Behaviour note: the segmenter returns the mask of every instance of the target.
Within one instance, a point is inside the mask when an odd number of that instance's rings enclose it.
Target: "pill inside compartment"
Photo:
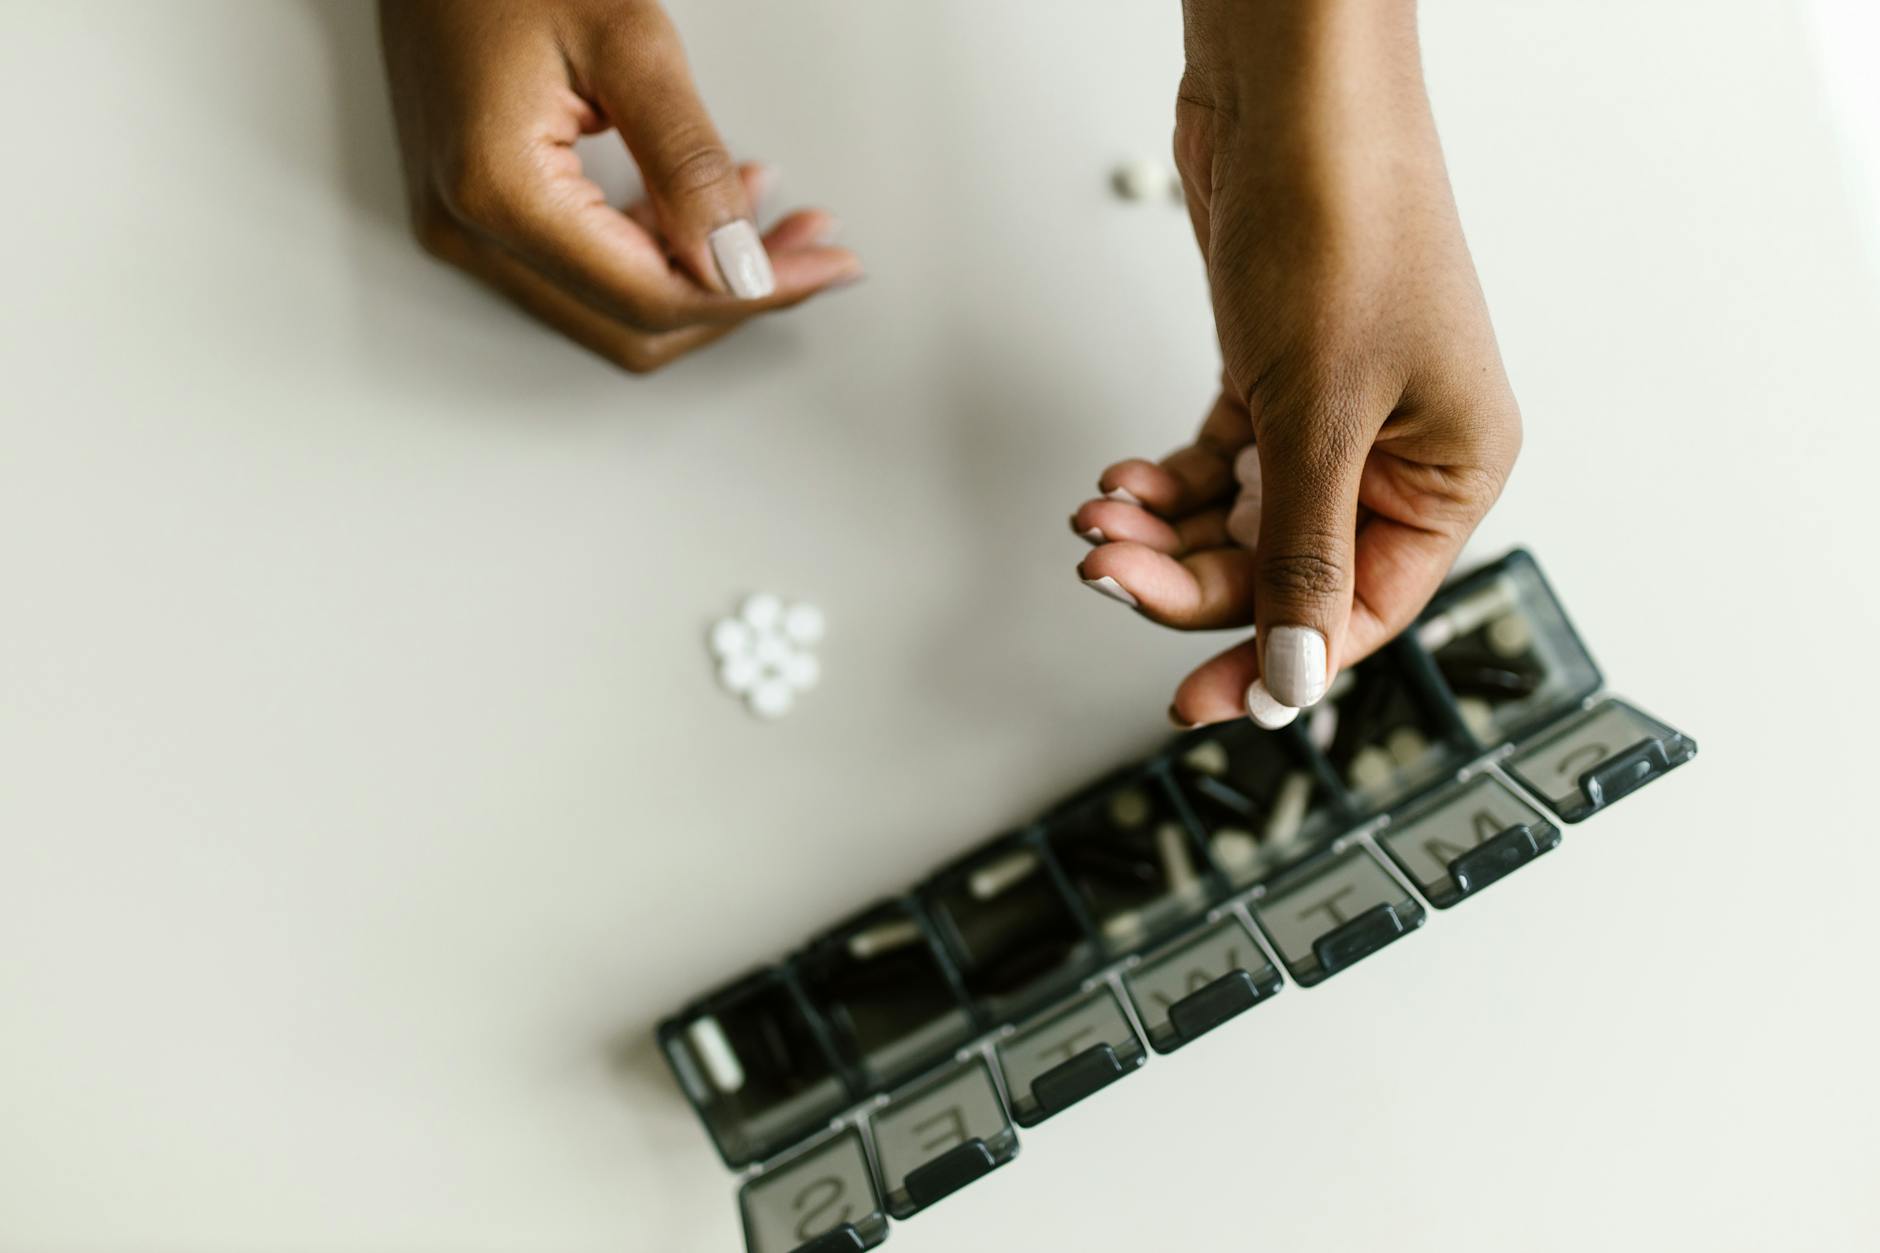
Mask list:
[[[1519,736],[1573,706],[1600,686],[1600,675],[1533,560],[1524,551],[1516,554],[1442,592],[1414,629],[1416,641],[1432,655],[1436,669],[1453,696],[1462,721],[1479,745],[1490,746]]]
[[[797,963],[798,977],[812,1006],[830,1025],[832,1042],[841,1058],[875,1087],[892,1086],[948,1054],[973,1034],[972,1020],[915,914],[899,902],[876,907],[807,946]]]
[[[1244,886],[1312,852],[1341,826],[1335,804],[1291,732],[1268,732],[1243,719],[1195,731],[1176,743],[1168,758],[1172,778],[1202,827],[1212,859],[1235,887]]]
[[[1214,896],[1211,869],[1166,780],[1157,773],[1138,771],[1100,784],[1059,807],[1045,821],[1048,845],[1110,953],[1127,951],[1163,935],[1204,910]]]
[[[978,1012],[987,1021],[1010,1020],[1080,978],[1094,963],[1097,952],[1038,845],[1022,837],[1008,837],[938,874],[922,893],[922,901],[958,971],[961,983]]]
[[[770,967],[702,1000],[695,1008],[662,1028],[661,1039],[669,1060],[729,1164],[740,1166],[764,1157],[842,1109],[850,1098],[827,1049],[780,971]]]
[[[1431,708],[1428,697],[1418,691],[1400,659],[1388,648],[1336,676],[1326,698],[1303,716],[1307,737],[1323,754],[1360,809],[1379,811],[1407,798],[1462,762],[1463,754],[1444,721]]]

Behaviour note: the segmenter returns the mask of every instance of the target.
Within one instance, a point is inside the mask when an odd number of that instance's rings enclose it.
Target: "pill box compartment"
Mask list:
[[[888,1236],[888,1219],[862,1135],[853,1127],[834,1134],[781,1161],[769,1164],[740,1190],[740,1207],[748,1253],[854,1253],[879,1246]]]
[[[1389,823],[1378,835],[1378,842],[1428,902],[1445,909],[1508,875],[1561,843],[1560,829],[1492,774],[1482,773],[1455,787],[1441,790],[1425,803],[1391,815]]]
[[[1601,686],[1601,674],[1531,555],[1518,549],[1499,562],[1444,587],[1410,633],[1433,659],[1434,667],[1455,703],[1457,714],[1478,746],[1485,747],[1516,739],[1572,709]]]
[[[975,1027],[956,973],[941,961],[926,919],[907,903],[896,900],[868,910],[808,945],[793,965],[810,1006],[827,1021],[835,1051],[863,1088],[874,1090],[894,1085],[950,1054],[974,1034]]]
[[[1428,915],[1412,894],[1360,843],[1331,851],[1278,877],[1252,904],[1252,912],[1296,982],[1309,988],[1344,970],[1422,926]]]
[[[1692,759],[1697,751],[1695,741],[1631,705],[1610,697],[1558,726],[1551,727],[1517,746],[1506,762],[1509,773],[1569,823],[1579,822]]]
[[[790,1144],[838,1113],[854,1096],[842,1079],[823,1024],[807,1012],[801,994],[783,969],[762,969],[703,999],[660,1027],[659,1043],[681,1085],[697,1109],[725,1162],[734,1168],[751,1163]]]
[[[1198,915],[1224,892],[1167,778],[1154,767],[1122,771],[1055,808],[1043,821],[1046,845],[1109,954],[1132,950],[1175,930]]]
[[[1044,844],[1041,832],[1034,828],[999,840],[942,871],[918,892],[921,905],[932,924],[982,1025],[1014,1021],[1078,982],[1098,961],[1101,955],[1089,921]]]
[[[1274,733],[1243,719],[1200,729],[1177,739],[1163,759],[1180,798],[1202,832],[1210,857],[1232,888],[1238,889],[1303,858],[1352,821],[1325,766],[1294,727]]]
[[[1140,1068],[1148,1051],[1109,985],[1102,984],[1069,1005],[1052,1009],[999,1041],[996,1051],[1013,1114],[1020,1127],[1030,1127],[1065,1110]]]
[[[1303,716],[1307,738],[1321,750],[1352,805],[1364,812],[1377,812],[1398,805],[1455,772],[1474,751],[1444,694],[1431,684],[1419,653],[1399,641],[1337,675],[1324,701]]]

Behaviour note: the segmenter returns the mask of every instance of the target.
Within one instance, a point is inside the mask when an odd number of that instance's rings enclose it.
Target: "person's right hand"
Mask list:
[[[696,91],[677,33],[659,4],[644,0],[381,0],[381,29],[415,230],[426,250],[488,282],[567,335],[630,372],[646,373],[723,336],[756,314],[793,305],[862,274],[855,254],[828,242],[835,220],[819,209],[791,213],[760,240],[752,212],[764,169],[733,163]],[[646,199],[621,211],[583,173],[573,145],[580,136],[616,128],[643,175]]]

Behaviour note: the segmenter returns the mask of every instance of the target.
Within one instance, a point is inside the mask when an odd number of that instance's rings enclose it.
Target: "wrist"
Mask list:
[[[1185,0],[1184,17],[1188,80],[1211,98],[1209,102],[1219,114],[1282,124],[1300,114],[1344,104],[1422,100],[1423,92],[1414,0]]]

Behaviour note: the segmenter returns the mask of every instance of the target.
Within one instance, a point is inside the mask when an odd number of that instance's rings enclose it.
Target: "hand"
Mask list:
[[[1176,108],[1175,157],[1209,278],[1224,366],[1221,392],[1194,443],[1157,462],[1125,460],[1101,473],[1102,498],[1084,503],[1071,526],[1098,546],[1079,565],[1081,577],[1161,623],[1186,630],[1256,625],[1256,635],[1202,664],[1178,686],[1169,716],[1183,726],[1251,716],[1277,727],[1322,697],[1338,668],[1363,658],[1408,624],[1438,588],[1466,539],[1497,497],[1520,447],[1520,421],[1461,232],[1417,63],[1414,6],[1397,0],[1355,5],[1313,0],[1251,4],[1190,0],[1186,7],[1188,65]],[[1232,525],[1238,457],[1248,486]]]
[[[799,303],[817,292],[861,276],[856,256],[827,242],[834,219],[815,209],[786,215],[760,242],[752,208],[761,168],[733,164],[696,92],[676,31],[658,4],[640,0],[381,0],[381,28],[415,231],[428,251],[484,280],[578,342],[632,372],[647,372],[726,334],[754,315]],[[623,212],[607,204],[601,189],[583,175],[573,142],[616,128],[643,175],[647,198]]]

